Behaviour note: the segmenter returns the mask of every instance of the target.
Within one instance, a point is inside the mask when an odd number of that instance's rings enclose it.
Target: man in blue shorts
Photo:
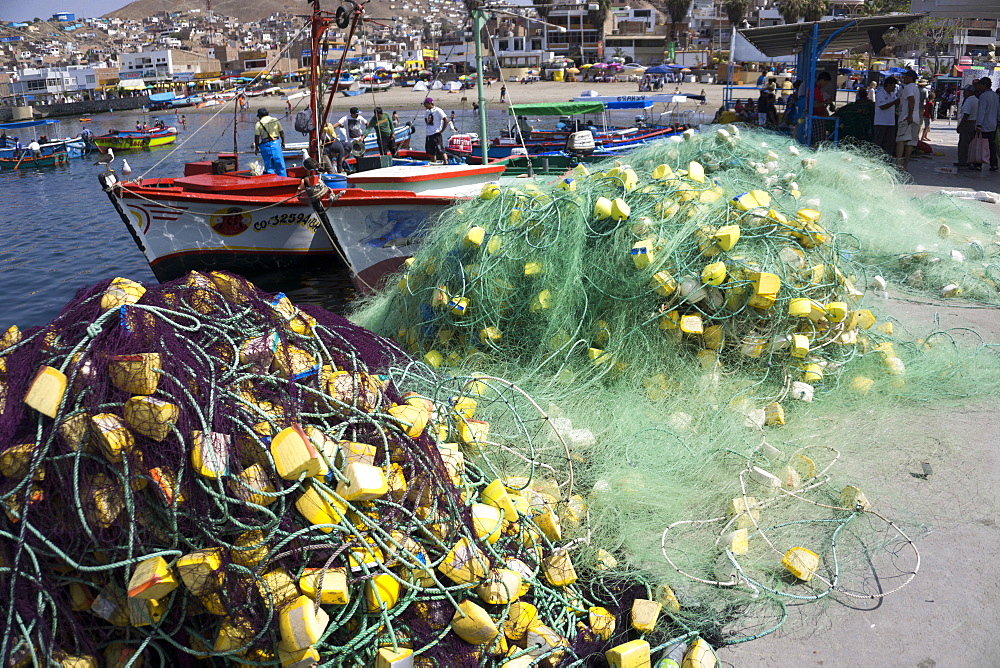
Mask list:
[[[283,153],[285,142],[284,133],[279,121],[275,118],[270,116],[266,108],[260,108],[257,112],[258,119],[255,125],[254,134],[255,152],[259,152],[264,162],[265,173],[287,176]]]

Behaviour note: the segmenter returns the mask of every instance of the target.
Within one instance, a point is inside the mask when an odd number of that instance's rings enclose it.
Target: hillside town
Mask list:
[[[302,15],[275,13],[262,20],[242,20],[212,12],[210,0],[204,9],[159,12],[139,20],[115,16],[85,17],[63,11],[47,19],[33,18],[0,24],[0,106],[39,107],[59,103],[134,97],[167,92],[180,96],[230,89],[238,82],[260,88],[302,81],[312,61],[303,3]],[[491,13],[484,34],[489,68],[520,68],[521,72],[553,79],[552,69],[614,62],[647,66],[669,63],[706,70],[727,59],[734,27],[778,25],[793,17],[770,1],[735,3],[718,0],[649,3],[642,0],[558,1],[516,0]],[[442,72],[464,73],[474,68],[472,35],[464,3],[453,0],[379,0],[368,7],[364,33],[354,38],[347,53],[356,72],[408,73],[428,79]],[[952,73],[989,54],[998,36],[997,20],[956,19],[926,31],[922,38],[903,33],[881,55],[902,58],[921,52],[934,53],[933,73]],[[833,0],[822,5],[819,18],[856,16],[892,3],[857,0]],[[325,64],[335,65],[344,49],[343,34],[336,32],[326,45]],[[614,75],[597,68],[558,76]],[[733,15],[732,6],[746,6],[745,13]],[[617,73],[622,81],[628,72]]]

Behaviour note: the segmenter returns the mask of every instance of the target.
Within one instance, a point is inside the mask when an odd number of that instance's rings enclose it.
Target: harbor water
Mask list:
[[[4,230],[0,253],[0,331],[13,324],[23,328],[43,324],[51,320],[79,289],[119,275],[142,282],[155,282],[152,272],[97,181],[102,168],[94,164],[97,153],[86,157],[71,159],[68,165],[43,169],[0,170],[0,217]],[[235,143],[243,168],[253,160],[252,143],[253,113],[234,114],[228,105],[217,114],[187,113],[186,128],[180,125],[180,114],[109,113],[95,116],[90,124],[63,118],[59,124],[35,128],[53,137],[76,136],[86,126],[97,135],[116,129],[133,129],[138,121],[152,123],[157,117],[181,130],[176,144],[146,150],[117,153],[113,166],[120,176],[124,160],[128,160],[132,179],[180,176],[184,163],[232,151]],[[341,272],[312,271],[250,277],[264,289],[285,291],[294,301],[321,305],[337,312],[354,296],[348,277]],[[398,110],[400,123],[412,122],[417,129],[410,146],[423,149],[423,110]],[[478,118],[469,110],[456,110],[456,128],[461,132],[477,132]],[[500,110],[491,110],[487,121],[491,138],[506,127],[509,116]],[[292,129],[292,119],[280,117],[289,143],[305,139]],[[635,112],[614,112],[608,116],[613,124],[629,124]],[[252,100],[251,111],[262,105],[278,110],[284,103],[273,98],[261,103]],[[537,128],[551,128],[557,119],[534,119]],[[23,143],[30,141],[32,128],[20,130]]]

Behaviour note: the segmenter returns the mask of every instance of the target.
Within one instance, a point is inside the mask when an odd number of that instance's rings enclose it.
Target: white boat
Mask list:
[[[628,94],[607,96],[603,95],[580,95],[573,98],[574,102],[603,102],[611,108],[617,103],[640,103],[644,102],[663,103],[668,105],[684,103],[691,99],[700,100],[704,97],[699,95],[664,94],[651,93],[638,93],[634,94]]]
[[[363,79],[358,81],[357,86],[358,90],[364,93],[369,92],[381,92],[389,90],[392,86],[392,80],[382,80],[364,81]]]

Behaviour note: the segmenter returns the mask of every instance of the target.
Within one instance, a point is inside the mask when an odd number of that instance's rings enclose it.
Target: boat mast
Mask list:
[[[342,5],[335,14],[337,27],[343,29],[349,29],[344,41],[344,48],[333,77],[333,83],[321,118],[318,118],[317,109],[316,94],[318,83],[318,68],[315,55],[313,57],[313,81],[311,85],[312,94],[310,103],[312,108],[315,128],[315,134],[314,138],[317,152],[314,156],[318,159],[319,142],[321,129],[326,123],[339,85],[348,51],[357,27],[363,17],[364,5],[354,0],[346,0],[352,8],[347,11]],[[315,54],[323,34],[328,28],[333,20],[330,16],[319,17],[319,0],[308,0],[314,3],[313,46]],[[317,28],[317,21],[323,24]]]
[[[472,17],[476,64],[477,68],[477,93],[479,109],[479,138],[482,155],[482,164],[488,164],[488,150],[489,140],[487,132],[487,124],[486,103],[483,80],[485,72],[482,45],[481,33],[485,24],[485,16],[482,8],[483,4],[482,0],[465,0]]]
[[[313,131],[308,150],[311,156],[316,160],[320,160],[320,148],[321,128],[318,121],[319,111],[317,101],[318,96],[319,74],[320,42],[329,20],[323,18],[320,14],[320,0],[312,0],[311,37],[310,82],[309,104],[313,127]]]

